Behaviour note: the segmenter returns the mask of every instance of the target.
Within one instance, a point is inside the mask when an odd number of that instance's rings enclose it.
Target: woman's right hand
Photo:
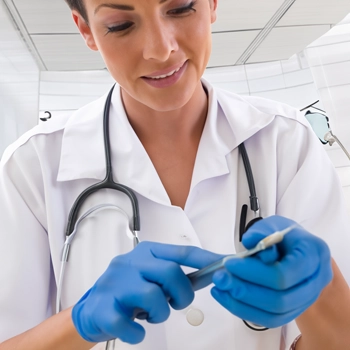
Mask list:
[[[170,311],[169,305],[176,310],[184,309],[193,301],[194,293],[190,282],[179,265],[189,266],[195,268],[201,268],[221,258],[221,256],[196,247],[171,245],[151,242],[142,242],[131,252],[114,258],[107,269],[94,285],[79,301],[72,309],[72,320],[80,336],[89,342],[101,342],[116,338],[128,343],[133,344],[141,342],[145,335],[145,330],[141,325],[134,321],[135,318],[144,319],[151,323],[162,323],[169,317]]]

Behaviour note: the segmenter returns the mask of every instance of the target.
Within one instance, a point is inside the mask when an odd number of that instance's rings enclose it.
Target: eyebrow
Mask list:
[[[98,6],[96,8],[94,12],[95,15],[100,9],[104,7],[121,10],[128,11],[132,11],[136,9],[133,6],[120,4],[110,3],[104,3],[106,4],[101,4]],[[164,3],[169,0],[160,0],[159,2],[160,4]]]

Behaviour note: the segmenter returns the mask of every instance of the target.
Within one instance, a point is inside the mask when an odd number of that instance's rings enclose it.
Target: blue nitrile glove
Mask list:
[[[215,285],[212,289],[212,296],[223,306],[232,313],[242,319],[269,328],[279,327],[295,319],[314,303],[323,289],[332,279],[331,257],[329,249],[324,241],[308,232],[298,225],[295,229],[285,235],[283,241],[276,246],[251,257],[228,260],[224,268],[216,272],[212,278]],[[293,224],[293,221],[279,216],[273,216],[255,223],[243,236],[243,244],[248,249],[253,248],[260,240],[276,231],[281,230]]]
[[[192,301],[195,296],[190,282],[179,265],[189,266],[195,268],[202,268],[222,257],[196,247],[171,245],[151,242],[141,242],[136,248],[129,253],[115,257],[107,269],[94,285],[80,300],[72,309],[72,320],[79,334],[86,340],[92,342],[101,342],[116,338],[128,343],[133,344],[141,342],[145,335],[145,329],[139,324],[134,322],[134,318],[145,319],[151,323],[160,323],[165,321],[170,313],[169,305],[177,310],[187,307]]]

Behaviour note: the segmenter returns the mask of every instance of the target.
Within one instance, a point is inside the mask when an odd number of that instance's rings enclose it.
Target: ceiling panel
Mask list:
[[[338,24],[350,11],[350,0],[305,0],[303,1],[296,1],[283,18],[279,21],[278,26],[308,25],[333,24]]]
[[[243,53],[246,49],[251,41],[258,35],[259,31],[242,31],[244,32],[214,33],[213,36],[213,41],[212,52],[211,57],[209,61],[208,67],[216,67],[234,65],[238,59]]]
[[[99,53],[88,49],[80,34],[69,34],[65,35],[33,35],[32,39],[40,54],[46,66],[47,70],[86,70],[103,69],[105,66]]]
[[[250,0],[239,1],[227,0],[218,0],[218,20],[212,25],[213,32],[228,31],[233,30],[262,29],[267,23],[284,1],[285,0],[266,0],[262,1]]]
[[[20,14],[29,34],[68,33],[79,33],[71,17],[70,9],[64,0],[12,0]]]
[[[76,33],[78,32],[71,18],[70,10],[64,0],[13,0],[13,1],[21,15],[23,21],[27,28],[29,34],[66,33]],[[283,0],[270,0],[262,2],[254,0],[246,0],[243,2],[228,0],[219,0],[218,9],[218,20],[213,25],[213,31],[225,31],[249,29],[262,29],[283,2]],[[250,10],[254,7],[254,11]]]
[[[330,25],[321,25],[317,26],[307,26],[285,27],[274,28],[257,49],[246,63],[254,63],[288,59],[295,53],[302,51],[308,44],[325,33],[330,29]]]
[[[239,62],[254,63],[287,59],[304,48],[327,31],[330,23],[338,23],[350,10],[350,0],[297,0],[290,8],[274,29],[269,33],[271,21],[276,13],[285,6],[288,0],[218,0],[218,20],[212,25],[213,37],[213,52],[209,62],[209,67],[233,65]],[[64,0],[3,0],[7,3],[15,4],[18,14],[15,20],[23,24],[20,28],[24,28],[24,37],[31,35],[27,43],[34,53],[38,52],[38,62],[44,61],[47,70],[85,70],[102,69],[104,65],[98,53],[90,51],[81,39],[71,18],[70,11]],[[264,40],[265,33],[269,34]],[[262,34],[257,38],[258,33]]]

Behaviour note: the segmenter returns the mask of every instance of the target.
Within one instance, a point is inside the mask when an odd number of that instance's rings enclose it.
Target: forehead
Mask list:
[[[100,7],[107,7],[120,9],[124,8],[126,10],[131,10],[136,9],[143,7],[157,6],[167,3],[189,3],[192,1],[197,3],[202,2],[208,2],[211,6],[218,0],[160,0],[79,0],[82,2],[90,9]]]
[[[158,9],[170,7],[184,6],[192,4],[193,5],[197,4],[197,7],[203,9],[203,5],[212,12],[215,12],[216,4],[215,6],[217,0],[79,0],[84,2],[87,15],[91,20],[93,16],[110,11],[118,13],[136,13],[137,15],[141,14],[146,16],[154,11],[158,11]]]
[[[125,5],[127,7],[137,7],[146,5],[147,6],[156,5],[160,5],[167,2],[171,2],[175,0],[79,0],[83,2],[88,6],[91,6],[95,7],[103,5],[111,6],[115,5],[117,6],[121,6]]]

